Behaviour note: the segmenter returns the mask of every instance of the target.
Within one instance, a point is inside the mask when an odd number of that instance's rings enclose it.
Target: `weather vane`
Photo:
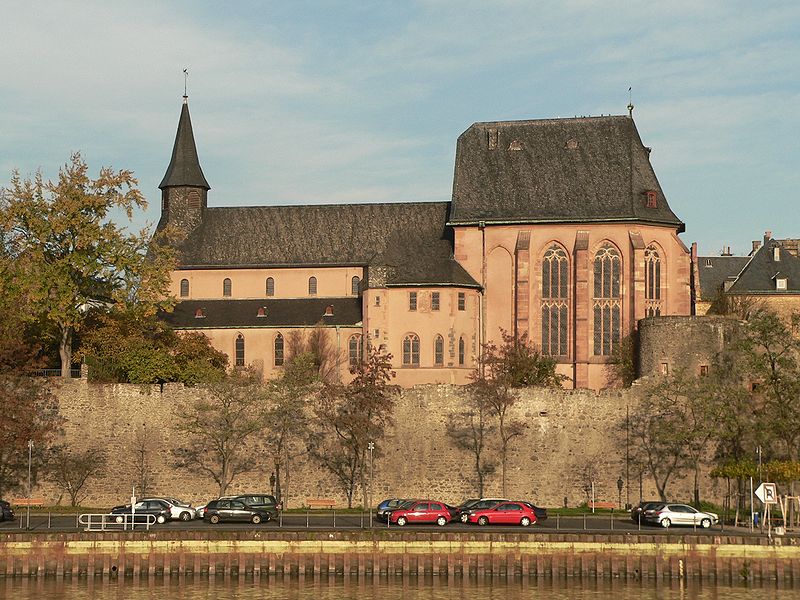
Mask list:
[[[184,97],[188,97],[187,89],[188,83],[188,68],[184,68],[183,70],[184,76]]]
[[[632,119],[632,115],[634,107],[632,103],[632,86],[629,86],[629,103],[627,107],[629,112],[629,115]]]

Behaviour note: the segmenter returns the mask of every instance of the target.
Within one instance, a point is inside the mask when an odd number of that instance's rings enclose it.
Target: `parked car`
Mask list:
[[[233,497],[233,499],[240,501],[248,506],[268,511],[272,514],[273,518],[277,516],[278,512],[282,509],[282,505],[277,500],[275,496],[269,494],[253,493],[249,493],[247,494],[240,494]]]
[[[667,528],[673,525],[690,525],[699,526],[703,528],[707,528],[719,522],[719,518],[717,514],[708,512],[702,512],[688,505],[672,503],[660,503],[654,507],[647,509],[642,512],[642,519],[644,522],[657,524]]]
[[[9,502],[4,500],[0,500],[0,521],[14,520],[15,516],[12,508]]]
[[[160,499],[148,499],[137,502],[134,506],[134,515],[154,515],[157,523],[162,524],[166,522],[171,516],[171,505],[165,501]],[[124,519],[123,515],[132,513],[131,504],[113,507],[110,511],[110,514],[117,515],[114,520],[118,523],[122,523]]]
[[[523,501],[523,503],[531,508],[534,512],[536,516],[538,522],[545,520],[547,520],[548,516],[547,513],[547,509],[542,507],[537,506],[530,502]]]
[[[643,511],[653,508],[657,505],[663,504],[663,502],[659,500],[651,500],[647,501],[643,501],[641,502],[631,510],[631,519],[636,523],[642,522],[642,515]]]
[[[272,519],[272,513],[268,510],[249,506],[237,499],[220,499],[218,500],[213,500],[204,507],[203,518],[205,521],[215,524],[224,521],[248,521],[254,524],[266,523]]]
[[[468,522],[481,525],[498,524],[507,524],[505,525],[517,524],[526,527],[537,522],[536,514],[531,506],[524,502],[501,502],[490,508],[469,511]]]
[[[174,520],[189,521],[195,519],[197,516],[196,509],[192,507],[189,503],[170,497],[160,497],[155,499],[165,500],[164,501],[171,505],[171,512],[170,519]]]
[[[502,502],[508,502],[508,499],[488,498],[483,498],[474,503],[466,509],[462,509],[459,518],[462,523],[468,523],[470,513],[477,510],[482,510],[491,508]]]
[[[411,523],[435,523],[440,526],[444,526],[452,519],[452,515],[443,502],[428,500],[415,500],[404,505],[400,508],[391,512],[389,518],[391,522],[401,527]]]
[[[387,522],[389,514],[394,510],[400,508],[404,503],[408,502],[409,499],[391,498],[381,501],[377,508],[376,518],[378,521]]]

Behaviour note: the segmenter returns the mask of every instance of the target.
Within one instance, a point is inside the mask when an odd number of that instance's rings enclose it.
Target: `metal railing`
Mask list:
[[[34,370],[29,373],[31,376],[38,377],[61,377],[61,369],[37,369],[39,370]],[[81,369],[70,369],[70,378],[81,378]]]
[[[130,513],[118,514],[91,514],[81,514],[78,518],[78,524],[85,526],[85,531],[121,531],[134,530],[135,527],[143,527],[147,530],[156,523],[156,516],[149,514],[134,514]]]

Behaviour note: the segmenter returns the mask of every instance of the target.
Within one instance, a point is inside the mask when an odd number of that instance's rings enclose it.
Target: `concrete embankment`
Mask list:
[[[183,574],[207,575],[298,576],[340,575],[347,577],[365,577],[383,575],[407,575],[531,577],[619,578],[624,580],[681,578],[733,582],[745,579],[800,586],[800,540],[792,538],[769,540],[762,538],[704,535],[671,536],[638,534],[612,535],[406,532],[371,531],[357,532],[283,532],[251,530],[247,531],[118,533],[6,534],[0,536],[0,577],[80,576],[141,576]]]

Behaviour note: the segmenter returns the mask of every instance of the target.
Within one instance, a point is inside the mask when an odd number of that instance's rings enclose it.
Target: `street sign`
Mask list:
[[[778,499],[776,485],[775,483],[770,483],[762,482],[755,491],[755,494],[763,504],[774,504],[778,503]]]

